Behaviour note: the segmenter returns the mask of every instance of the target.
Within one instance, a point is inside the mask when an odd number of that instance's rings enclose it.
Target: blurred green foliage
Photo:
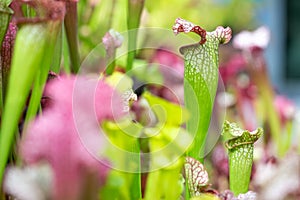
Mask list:
[[[213,29],[218,25],[226,26],[230,26],[235,34],[243,29],[248,29],[255,26],[255,7],[259,5],[259,3],[253,0],[168,0],[159,1],[157,1],[145,1],[145,7],[142,14],[140,27],[154,27],[165,28],[170,30],[176,18],[180,17],[201,25],[201,26],[209,31]],[[119,32],[123,32],[127,30],[127,0],[82,0],[78,2],[79,36],[80,40],[82,60],[84,59],[91,50],[97,45],[102,42],[102,38],[107,31],[112,28]]]

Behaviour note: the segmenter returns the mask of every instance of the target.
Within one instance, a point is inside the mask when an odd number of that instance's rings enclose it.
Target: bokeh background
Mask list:
[[[268,71],[272,82],[275,88],[281,93],[286,95],[295,101],[298,106],[300,105],[300,64],[300,56],[298,56],[300,49],[300,37],[299,33],[300,25],[300,1],[296,0],[196,0],[165,0],[161,1],[156,0],[152,1],[145,1],[145,8],[142,15],[141,27],[157,27],[171,29],[175,18],[182,17],[200,25],[207,30],[213,30],[217,25],[230,26],[234,35],[243,30],[253,30],[261,26],[265,26],[269,28],[271,32],[271,41],[265,53],[268,65]],[[119,32],[126,31],[127,27],[126,20],[127,4],[127,0],[113,0],[109,1],[101,0],[81,0],[79,3],[79,30],[82,60],[84,59],[93,48],[101,42],[104,35],[111,28]]]

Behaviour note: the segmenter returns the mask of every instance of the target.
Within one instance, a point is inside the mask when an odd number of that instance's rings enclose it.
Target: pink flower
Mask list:
[[[234,54],[229,61],[223,64],[220,68],[220,73],[225,84],[227,88],[231,88],[234,89],[235,98],[236,102],[237,112],[242,120],[245,128],[249,130],[254,130],[257,126],[257,121],[254,108],[254,104],[253,100],[254,100],[257,94],[257,89],[253,81],[250,73],[248,68],[246,59],[240,54]]]
[[[123,42],[124,39],[122,35],[121,34],[117,32],[112,29],[110,29],[105,35],[102,39],[103,44],[104,44],[106,49],[111,48],[117,48],[121,46]]]
[[[284,125],[287,121],[292,120],[295,115],[296,111],[296,108],[293,102],[284,96],[280,95],[277,95],[275,98],[274,102],[276,109],[279,114],[281,121],[282,124]]]
[[[82,191],[85,186],[86,182],[92,179],[99,188],[105,181],[109,169],[105,165],[105,161],[100,161],[99,154],[104,148],[104,136],[98,123],[104,120],[112,120],[115,116],[120,117],[122,108],[122,100],[118,94],[109,86],[102,81],[90,80],[80,77],[70,76],[72,77],[62,77],[49,83],[46,88],[46,95],[52,99],[52,104],[44,111],[42,116],[36,119],[29,127],[21,144],[20,150],[25,162],[29,164],[33,164],[44,161],[49,162],[54,172],[54,190],[53,195],[55,200],[77,200],[81,199]]]
[[[165,78],[168,78],[168,75],[170,75],[170,70],[167,69],[171,68],[174,69],[174,72],[171,72],[173,78],[173,76],[177,77],[177,79],[180,78],[180,82],[182,81],[184,72],[184,63],[181,57],[169,51],[162,49],[158,49],[160,50],[157,50],[153,58],[153,61],[158,63],[161,65],[160,67]],[[162,69],[167,68],[164,70]]]
[[[108,57],[109,57],[113,56],[116,49],[122,45],[124,39],[122,35],[121,34],[117,32],[112,29],[108,31],[102,39],[102,43],[103,43],[107,52]]]
[[[230,82],[236,81],[236,79],[239,74],[240,73],[246,70],[246,63],[247,65],[245,58],[240,54],[234,54],[230,59],[230,60],[225,63],[223,63],[221,64],[219,69],[222,79],[223,80],[225,84],[228,84]]]
[[[228,177],[229,173],[228,172],[228,158],[224,148],[220,145],[217,145],[212,154],[212,162],[215,168],[216,172],[218,175],[218,177],[222,175]]]
[[[159,65],[159,69],[161,73],[163,76],[163,86],[165,87],[159,87],[155,86],[151,88],[151,92],[158,96],[162,97],[172,102],[178,103],[182,103],[184,98],[183,95],[183,86],[182,86],[184,74],[184,64],[183,59],[179,56],[171,52],[164,49],[160,49],[158,50],[157,50],[153,57],[151,62],[160,64]]]

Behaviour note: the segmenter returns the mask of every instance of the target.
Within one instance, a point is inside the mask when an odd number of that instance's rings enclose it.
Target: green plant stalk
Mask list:
[[[183,157],[180,157],[175,163],[168,167],[167,167],[153,171],[148,173],[147,183],[145,193],[145,200],[160,199],[165,198],[163,199],[169,200],[178,199],[183,189],[180,182],[180,173],[183,166]],[[172,186],[170,186],[170,183],[172,183]]]
[[[185,181],[185,200],[190,200],[191,196],[190,195],[190,191],[188,181]]]
[[[68,50],[68,44],[67,39],[66,32],[63,28],[62,33],[62,49],[63,63],[63,67],[64,71],[66,74],[70,74],[71,73],[70,62],[69,57],[70,59],[70,54]]]
[[[108,65],[106,70],[106,74],[109,75],[111,75],[114,71],[116,63],[115,60],[115,56],[116,52],[114,51],[112,56],[111,54],[111,58],[108,58]]]
[[[63,28],[61,23],[61,29],[60,27],[56,42],[55,46],[54,55],[51,66],[51,71],[56,72],[54,73],[59,74],[60,70],[62,56],[63,42],[63,33],[62,28]]]
[[[183,187],[183,183],[181,179],[181,172],[182,166],[178,167],[177,165],[174,169],[167,169],[161,172],[164,174],[163,180],[164,180],[162,184],[164,193],[165,199],[173,200],[174,199],[179,199],[180,196],[184,188]],[[170,183],[174,183],[174,187],[170,188]],[[181,157],[180,159],[182,159]]]
[[[231,150],[229,150],[229,166],[230,178],[229,176],[230,190],[236,195],[248,192],[248,190],[252,168],[253,158],[253,144],[247,144],[235,148]]]
[[[186,123],[187,131],[195,135],[193,147],[189,151],[187,155],[196,159],[203,163],[205,144],[214,102],[218,81],[218,46],[223,41],[212,32],[207,34],[205,43],[201,44],[200,43],[183,47],[179,50],[184,56],[185,61],[184,76],[184,93],[185,105],[191,114],[191,119]]]
[[[179,180],[180,178],[180,170],[182,169],[177,167],[173,169],[162,169],[155,171],[149,173],[147,180],[147,185],[145,195],[145,200],[162,199],[162,198],[168,200],[178,199],[180,197],[181,191]]]
[[[0,4],[0,46],[2,46],[2,42],[6,33],[7,28],[12,14],[13,14],[13,11],[7,6],[6,8],[2,3],[1,1]]]
[[[160,183],[161,179],[161,172],[160,170],[156,170],[158,171],[150,172],[148,175],[147,180],[147,184],[145,194],[145,198],[143,199],[148,200],[157,199],[161,199],[162,188]]]
[[[2,180],[4,172],[14,139],[18,124],[32,84],[37,73],[42,66],[45,51],[48,47],[48,42],[52,40],[54,28],[56,22],[48,22],[50,23],[30,24],[26,24],[22,26],[18,33],[16,38],[9,81],[4,112],[3,113],[0,140],[0,150],[1,154],[0,161],[0,181],[2,184]]]
[[[247,192],[249,187],[251,172],[252,171],[254,142],[257,141],[262,134],[263,130],[260,128],[252,132],[245,130],[240,129],[235,123],[230,123],[225,120],[222,134],[232,137],[224,143],[228,150],[229,158],[229,180],[230,190],[236,195],[242,194]]]
[[[178,105],[166,101],[147,92],[142,95],[148,102],[158,121],[157,125],[149,130],[151,138],[149,140],[150,153],[151,153],[150,167],[151,171],[148,175],[146,190],[146,195],[147,199],[159,199],[163,198],[170,199],[178,199],[184,188],[184,185],[179,176],[181,170],[184,162],[183,156],[190,146],[193,140],[189,133],[179,127],[188,120],[189,114],[185,109]],[[172,183],[172,190],[169,189],[169,184]],[[153,137],[153,132],[160,132]],[[179,159],[175,161],[171,160],[175,157]],[[145,133],[147,136],[148,129],[145,129]],[[160,191],[153,194],[153,191]],[[158,151],[160,155],[156,155]],[[160,162],[163,160],[168,162]]]
[[[88,26],[92,34],[95,33],[99,34],[100,36],[104,36],[107,31],[111,28],[110,19],[109,21],[108,16],[110,16],[112,11],[114,10],[114,2],[112,1],[102,1],[101,3],[94,5],[96,6],[92,9],[94,10],[91,14],[87,23],[88,23]],[[86,6],[81,10],[78,12],[84,13],[84,10],[86,13]],[[89,47],[93,47],[95,45],[91,43]],[[126,1],[121,2],[124,3],[126,3]],[[78,3],[81,4],[81,2]],[[115,12],[114,15],[116,14]]]
[[[178,199],[184,187],[184,185],[181,180],[180,173],[184,164],[184,155],[192,142],[192,137],[183,129],[180,126],[188,120],[188,115],[186,110],[180,106],[169,102],[165,100],[155,96],[148,92],[144,92],[143,96],[148,102],[150,107],[156,116],[158,122],[155,127],[148,128],[144,128],[144,133],[149,137],[148,142],[151,156],[150,157],[150,164],[146,187],[145,196],[145,200],[160,199]],[[172,189],[170,189],[170,183],[172,183]],[[154,132],[156,136],[152,136]],[[176,157],[176,160],[171,159]]]
[[[270,86],[270,82],[266,79],[260,75],[257,78],[257,83],[260,87],[260,89],[264,106],[265,106],[265,110],[268,122],[270,127],[272,139],[274,140],[275,144],[277,147],[277,152],[280,157],[284,156],[283,146],[285,145],[282,141],[280,137],[280,132],[281,128],[280,124],[281,124],[279,116],[275,108],[274,103],[274,95],[272,87]]]
[[[122,171],[115,171],[126,181],[120,189],[119,199],[129,200],[132,199],[141,199],[141,174],[136,172],[140,172],[140,149],[139,142],[136,137],[134,137],[128,134],[128,130],[132,134],[140,132],[139,128],[136,128],[136,126],[130,122],[130,123],[120,127],[116,124],[109,122],[105,122],[102,126],[111,142],[120,149],[123,151],[116,151],[118,152],[113,151],[108,153],[109,159],[113,162],[118,163],[117,166],[121,167]],[[137,156],[130,157],[132,155],[127,152],[131,152]],[[137,173],[133,173],[132,171],[133,170]],[[114,154],[116,156],[110,156]],[[134,167],[134,169],[131,168]]]
[[[53,62],[53,58],[57,43],[59,33],[61,32],[60,27],[61,29],[61,23],[55,23],[53,27],[52,35],[48,42],[47,46],[49,47],[44,50],[43,62],[41,66],[38,71],[36,78],[35,78],[33,87],[25,119],[25,125],[24,127],[26,128],[28,124],[36,115],[39,109],[44,87],[46,83],[48,76],[49,71],[51,66]]]
[[[284,148],[285,144],[282,141],[280,137],[281,133],[281,124],[279,115],[274,105],[274,90],[273,88],[270,80],[267,73],[267,69],[265,61],[263,56],[263,52],[257,53],[251,53],[247,52],[249,57],[250,57],[249,62],[249,67],[251,70],[252,75],[254,78],[254,80],[259,87],[258,88],[260,93],[262,97],[262,101],[264,106],[265,111],[266,121],[270,127],[270,131],[272,139],[275,145],[277,150],[277,154],[281,157],[284,156]]]
[[[218,78],[218,48],[216,44],[214,48],[212,48],[208,45],[209,41],[203,45],[198,45],[186,47],[182,52],[185,58],[184,83],[184,93],[185,105],[191,114],[191,118],[186,124],[187,130],[191,133],[195,133],[194,144],[193,146],[187,154],[192,157],[197,159],[201,162],[203,162],[204,154],[204,146],[210,121],[211,114],[217,86]],[[197,56],[197,54],[202,55],[209,54],[211,53],[210,57],[204,59],[194,60],[193,58]],[[196,100],[191,97],[195,97],[196,95]],[[208,73],[204,73],[206,69]],[[205,65],[207,61],[209,64]]]
[[[76,73],[79,71],[80,65],[79,47],[78,44],[78,26],[77,7],[77,2],[70,1],[66,1],[66,13],[64,21],[65,31],[67,38],[67,40],[69,52],[71,64],[71,71],[72,73]]]
[[[137,38],[141,15],[144,5],[144,0],[128,0],[127,22],[127,27],[129,31],[128,34],[128,53],[127,62],[126,71],[130,71],[132,69],[133,63],[136,53]]]
[[[0,6],[3,7],[7,7],[11,4],[12,0],[0,0]]]
[[[293,127],[293,123],[292,121],[288,121],[285,126],[286,133],[284,138],[284,145],[281,146],[283,146],[281,151],[282,153],[282,155],[284,155],[290,150],[292,142],[292,137]]]

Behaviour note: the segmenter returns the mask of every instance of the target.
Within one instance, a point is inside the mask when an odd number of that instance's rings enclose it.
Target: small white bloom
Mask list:
[[[243,194],[239,194],[237,198],[234,198],[234,200],[255,200],[257,199],[256,195],[257,196],[255,192],[249,191],[247,193]]]
[[[259,28],[252,32],[247,31],[243,31],[238,34],[234,37],[233,44],[234,47],[239,49],[246,50],[253,47],[258,47],[262,49],[265,49],[269,43],[270,39],[270,30],[266,27],[263,26]]]
[[[123,110],[125,112],[129,112],[130,108],[129,104],[131,103],[129,102],[136,101],[137,101],[137,96],[132,89],[129,89],[125,91],[122,95],[123,103],[124,103]]]
[[[219,105],[224,108],[227,108],[234,105],[236,103],[236,99],[233,94],[231,94],[227,92],[222,92],[218,94],[216,99],[218,104]]]
[[[18,199],[23,200],[45,200],[50,199],[51,195],[52,175],[52,171],[48,165],[42,164],[44,165],[37,165],[24,168],[18,168],[14,167],[8,168],[5,177],[3,185],[4,191]]]
[[[278,163],[274,164],[270,162],[266,164],[262,162],[257,164],[257,169],[255,175],[252,180],[255,185],[261,188],[259,194],[258,192],[259,199],[285,199],[290,194],[299,191],[300,179],[299,180],[300,174],[299,170],[300,168],[299,155],[295,152],[291,150],[285,157],[281,159]]]
[[[120,33],[112,29],[110,29],[105,35],[102,39],[102,41],[106,49],[115,48],[117,48],[121,46],[123,42],[124,38]]]

